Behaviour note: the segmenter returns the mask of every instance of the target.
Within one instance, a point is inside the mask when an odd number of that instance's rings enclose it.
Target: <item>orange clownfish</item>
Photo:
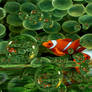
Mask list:
[[[56,40],[50,40],[47,42],[43,42],[42,45],[47,48],[51,50],[55,55],[60,56],[65,56],[63,55],[68,54],[68,49],[71,48],[74,50],[75,53],[76,49],[79,53],[80,52],[86,48],[82,47],[77,50],[77,49],[80,45],[80,40],[78,39],[74,41],[71,40],[73,39],[58,39]]]

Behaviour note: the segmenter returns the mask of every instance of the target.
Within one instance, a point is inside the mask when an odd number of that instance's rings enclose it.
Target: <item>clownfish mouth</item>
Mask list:
[[[48,47],[48,43],[46,42],[45,42],[41,44],[43,45],[41,46]]]

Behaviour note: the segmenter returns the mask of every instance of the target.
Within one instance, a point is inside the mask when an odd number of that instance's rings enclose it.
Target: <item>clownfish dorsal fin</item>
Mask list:
[[[69,38],[65,38],[67,39],[63,39],[63,41],[68,41],[69,42],[73,40]]]
[[[57,41],[56,40],[52,40],[50,41],[54,44],[48,49],[50,49],[54,48],[57,44]]]

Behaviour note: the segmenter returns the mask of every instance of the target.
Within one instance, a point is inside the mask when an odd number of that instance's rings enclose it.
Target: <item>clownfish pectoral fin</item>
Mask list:
[[[67,39],[63,39],[63,41],[68,41],[69,42],[73,40],[69,38],[65,38]]]
[[[55,49],[54,55],[55,54],[58,56],[64,56],[66,54],[64,52],[60,51],[56,48]]]

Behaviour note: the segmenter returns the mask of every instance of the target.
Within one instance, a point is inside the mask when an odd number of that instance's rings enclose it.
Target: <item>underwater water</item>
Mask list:
[[[0,0],[0,92],[92,92],[92,0]]]

